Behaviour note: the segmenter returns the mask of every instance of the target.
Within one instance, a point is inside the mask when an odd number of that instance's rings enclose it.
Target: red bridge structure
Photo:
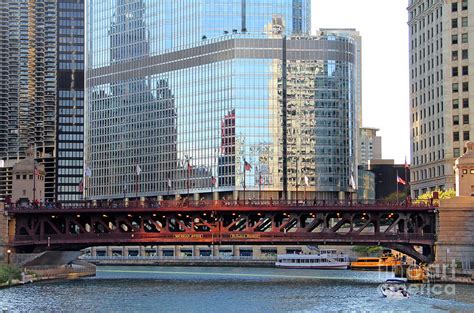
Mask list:
[[[350,202],[338,203],[328,203],[324,201],[307,203],[264,201],[243,202],[232,201],[162,201],[145,203],[115,204],[99,207],[88,204],[78,207],[57,208],[7,206],[6,211],[15,228],[11,231],[10,246],[20,252],[26,252],[46,250],[71,250],[100,245],[122,245],[229,244],[267,244],[284,245],[289,244],[380,245],[405,253],[420,262],[433,262],[436,236],[437,208],[431,205],[398,204],[382,203],[363,204]]]

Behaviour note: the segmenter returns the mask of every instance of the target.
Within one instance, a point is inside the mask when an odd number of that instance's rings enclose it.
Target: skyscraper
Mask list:
[[[298,187],[302,198],[304,188],[308,198],[333,199],[349,196],[351,171],[356,167],[355,142],[358,131],[355,95],[357,77],[355,69],[356,47],[353,37],[332,35],[310,36],[310,0],[170,1],[123,0],[106,1],[89,0],[87,4],[86,83],[86,161],[92,175],[86,177],[86,198],[96,200],[147,197],[171,198],[176,195],[212,198],[212,197],[257,198],[259,189],[266,198],[295,198]]]
[[[472,138],[473,128],[470,123],[472,90],[469,86],[474,77],[470,70],[473,50],[472,26],[474,20],[473,11],[474,5],[473,1],[410,0],[408,8],[409,18],[410,67],[410,106],[411,138],[411,185],[412,195],[416,197],[424,192],[438,189],[442,190],[454,187],[455,183],[453,168],[455,159],[463,153],[464,143]]]
[[[84,80],[83,69],[84,65],[84,0],[39,0],[35,1],[9,0],[1,2],[0,36],[0,159],[9,161],[22,158],[29,147],[33,147],[36,160],[44,164],[46,173],[45,182],[45,200],[58,202],[71,203],[81,200],[81,194],[78,188],[79,182],[82,178],[83,148],[83,116]]]

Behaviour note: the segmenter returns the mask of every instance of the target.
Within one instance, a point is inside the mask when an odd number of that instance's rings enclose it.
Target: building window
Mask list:
[[[464,131],[463,134],[463,140],[466,141],[470,140],[470,135],[469,131]]]
[[[25,174],[21,176],[23,177],[22,178],[25,180],[27,179],[27,175]]]
[[[463,115],[463,124],[469,124],[469,116],[470,115],[467,114]]]
[[[467,27],[468,25],[468,17],[462,17],[462,27]]]
[[[463,108],[468,108],[469,106],[469,98],[464,98],[463,101]]]
[[[461,38],[462,43],[468,43],[468,33],[463,33],[462,36],[462,40]]]
[[[462,90],[463,92],[467,92],[469,89],[469,83],[467,82],[463,82],[462,85]]]
[[[458,10],[458,4],[459,3],[455,2],[454,3],[453,2],[451,6],[452,8],[452,12],[457,12]]]
[[[22,195],[25,196],[26,196],[26,190],[22,190]]]
[[[469,173],[468,172],[467,169],[463,169],[462,173],[465,174]]]
[[[462,3],[462,10],[467,10],[468,8],[468,0],[463,0]]]
[[[469,50],[466,49],[462,50],[462,59],[468,59],[468,51]]]
[[[21,179],[21,176],[20,175],[16,175],[16,179],[19,180]]]
[[[470,169],[470,174],[474,174],[474,169]]]
[[[462,75],[465,76],[469,74],[468,66],[462,66]]]
[[[453,141],[459,141],[459,132],[453,132]]]
[[[452,51],[452,60],[454,61],[458,60],[458,51]]]
[[[455,93],[459,91],[459,84],[457,83],[453,83],[452,86],[452,92]]]
[[[452,21],[452,28],[457,28],[458,26],[458,20],[457,18],[453,18]]]
[[[452,67],[452,76],[454,77],[458,76],[458,67]]]
[[[457,158],[458,157],[460,156],[460,149],[458,148],[454,148],[453,151],[453,156]]]
[[[455,45],[453,44],[458,44],[458,36],[459,35],[456,34],[452,35],[452,44]]]
[[[457,115],[453,116],[453,125],[459,125],[459,117],[460,116]]]
[[[453,109],[458,109],[459,107],[459,99],[453,99],[452,101],[452,105]]]

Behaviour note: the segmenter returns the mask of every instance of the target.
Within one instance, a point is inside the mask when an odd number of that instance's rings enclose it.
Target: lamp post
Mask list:
[[[9,265],[10,264],[10,260],[11,254],[12,253],[11,249],[8,249],[7,252],[7,264]]]

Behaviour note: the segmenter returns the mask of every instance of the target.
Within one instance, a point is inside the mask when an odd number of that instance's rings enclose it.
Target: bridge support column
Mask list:
[[[474,222],[474,199],[471,197],[456,197],[456,198],[441,200],[439,209],[438,232],[438,240],[436,244],[436,263],[450,263],[454,262],[466,268],[474,268],[474,232],[473,228]]]

